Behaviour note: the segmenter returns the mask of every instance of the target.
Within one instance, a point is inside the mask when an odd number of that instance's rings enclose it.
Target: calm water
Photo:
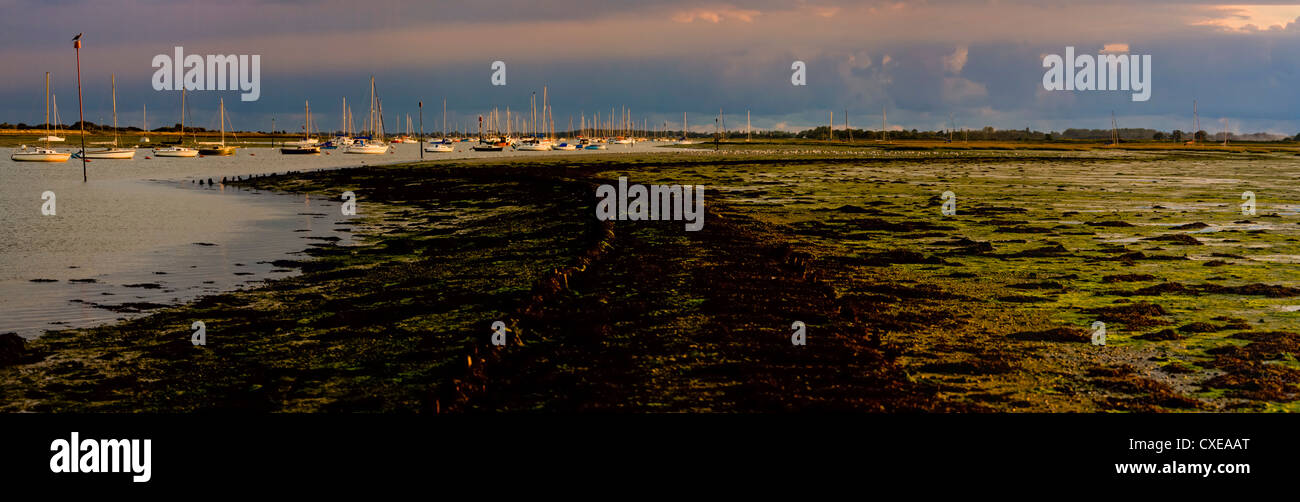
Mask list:
[[[387,156],[356,155],[282,156],[274,149],[248,148],[231,157],[152,158],[152,150],[140,150],[131,161],[100,160],[89,163],[89,182],[82,183],[81,163],[75,159],[63,164],[19,163],[8,160],[9,149],[0,149],[0,237],[0,333],[15,332],[30,339],[49,329],[93,326],[136,315],[151,307],[181,303],[208,294],[244,287],[249,283],[297,273],[268,264],[275,259],[292,259],[312,243],[335,236],[348,245],[351,233],[336,201],[199,184],[194,181],[228,177],[403,162],[419,159],[418,145],[404,144]],[[576,152],[472,152],[464,142],[454,154],[425,154],[425,159],[552,155]],[[41,194],[47,190],[55,192],[57,215],[43,217]],[[640,144],[633,147],[611,146],[611,150],[576,153],[595,154],[652,150],[656,144]],[[357,210],[364,215],[364,199]]]

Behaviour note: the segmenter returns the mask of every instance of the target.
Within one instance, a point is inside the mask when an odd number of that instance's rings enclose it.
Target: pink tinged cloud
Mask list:
[[[697,20],[716,24],[726,20],[737,21],[751,24],[757,16],[763,14],[759,11],[750,9],[743,9],[728,5],[712,7],[704,7],[680,11],[671,16],[673,20],[680,23],[691,23]]]
[[[958,46],[951,55],[944,56],[943,63],[945,70],[955,74],[959,74],[966,64],[969,50],[967,46]]]

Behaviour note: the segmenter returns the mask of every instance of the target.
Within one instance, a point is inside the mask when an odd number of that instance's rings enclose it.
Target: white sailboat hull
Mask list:
[[[367,144],[365,145],[355,145],[347,147],[344,153],[353,154],[383,154],[387,153],[389,149],[389,145]]]
[[[72,154],[58,152],[51,150],[38,149],[34,151],[26,150],[16,150],[11,155],[11,160],[21,162],[65,162],[69,160]]]
[[[548,144],[522,144],[517,146],[516,145],[516,149],[522,151],[549,151],[553,148]]]
[[[427,152],[444,153],[454,152],[454,145],[447,143],[434,143],[425,146],[424,150]]]
[[[107,149],[109,150],[93,151],[89,151],[85,152],[84,157],[88,159],[128,160],[133,159],[136,153],[136,149]]]
[[[159,157],[197,157],[199,153],[197,150],[183,147],[159,149],[154,150],[154,156]]]

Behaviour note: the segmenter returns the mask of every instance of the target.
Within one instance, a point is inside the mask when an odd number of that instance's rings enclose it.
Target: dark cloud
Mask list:
[[[947,123],[950,113],[960,125],[1051,128],[1107,126],[1111,110],[1133,127],[1186,128],[1192,99],[1197,99],[1205,122],[1228,116],[1240,127],[1295,133],[1300,105],[1300,22],[1272,32],[1232,31],[1195,21],[1215,14],[1212,2],[1104,1],[1049,9],[1028,1],[859,2],[819,1],[700,2],[688,0],[535,1],[509,0],[449,2],[306,0],[235,0],[226,2],[22,1],[5,2],[4,11],[24,13],[0,18],[0,121],[32,122],[40,119],[42,72],[52,71],[66,121],[75,95],[70,35],[86,31],[83,65],[87,118],[95,121],[108,112],[108,73],[118,74],[122,122],[138,121],[140,105],[149,104],[152,126],[173,122],[179,113],[177,96],[150,89],[148,60],[178,44],[198,53],[262,53],[262,100],[240,104],[234,92],[224,95],[238,127],[265,128],[273,115],[279,124],[301,121],[302,100],[309,98],[322,125],[335,128],[341,96],[361,107],[369,75],[376,74],[390,119],[416,112],[416,101],[437,102],[445,95],[455,117],[470,117],[493,106],[523,108],[531,91],[547,84],[554,98],[557,123],[567,124],[568,117],[624,105],[653,122],[680,122],[684,110],[708,125],[720,107],[734,118],[752,109],[755,125],[813,126],[848,108],[855,124],[876,124],[881,107],[888,107],[891,123],[927,129]],[[1153,55],[1154,88],[1150,101],[1135,104],[1126,93],[1043,92],[1041,55],[1062,52],[1067,43],[1091,52],[1108,43],[1127,43],[1134,53]],[[488,64],[496,58],[509,61],[509,87],[487,86]],[[198,125],[215,107],[217,94],[195,92],[193,104]],[[808,87],[790,86],[790,63],[797,59],[808,63]],[[755,11],[753,19],[701,17],[700,13]],[[958,48],[964,48],[964,64],[953,63]]]

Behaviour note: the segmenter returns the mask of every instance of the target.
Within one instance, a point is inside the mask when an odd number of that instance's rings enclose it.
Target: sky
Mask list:
[[[1202,129],[1259,132],[1296,135],[1300,125],[1300,3],[1231,4],[1196,1],[1099,0],[1076,2],[1002,0],[858,1],[558,0],[480,0],[468,2],[289,0],[164,1],[158,0],[0,0],[0,122],[41,123],[44,111],[44,72],[49,71],[64,124],[76,121],[76,69],[71,37],[84,32],[81,65],[86,120],[111,122],[110,74],[117,75],[118,124],[140,126],[142,107],[148,106],[150,127],[174,124],[180,117],[179,92],[153,90],[153,57],[183,46],[186,54],[258,54],[261,58],[260,99],[242,103],[236,90],[190,92],[190,124],[215,128],[217,103],[222,97],[235,128],[266,130],[273,117],[281,130],[301,127],[307,100],[321,129],[339,128],[342,97],[363,117],[370,76],[375,76],[390,133],[408,113],[418,125],[418,103],[423,99],[425,130],[441,128],[441,100],[446,99],[452,128],[493,107],[525,110],[532,93],[547,87],[559,130],[581,116],[627,106],[637,121],[679,129],[685,111],[693,130],[709,133],[720,108],[730,130],[744,128],[747,111],[755,129],[799,130],[826,124],[833,113],[837,128],[843,127],[845,111],[853,128],[881,128],[881,109],[887,109],[890,129],[1001,128],[1050,131],[1068,128],[1109,128],[1112,111],[1121,127],[1191,130],[1193,99],[1197,102]],[[1064,54],[1067,45],[1082,54],[1123,53],[1152,56],[1150,100],[1133,102],[1128,91],[1046,91],[1043,86],[1043,57]],[[807,86],[791,86],[792,62],[805,62]],[[506,86],[491,85],[492,62],[506,62]]]

